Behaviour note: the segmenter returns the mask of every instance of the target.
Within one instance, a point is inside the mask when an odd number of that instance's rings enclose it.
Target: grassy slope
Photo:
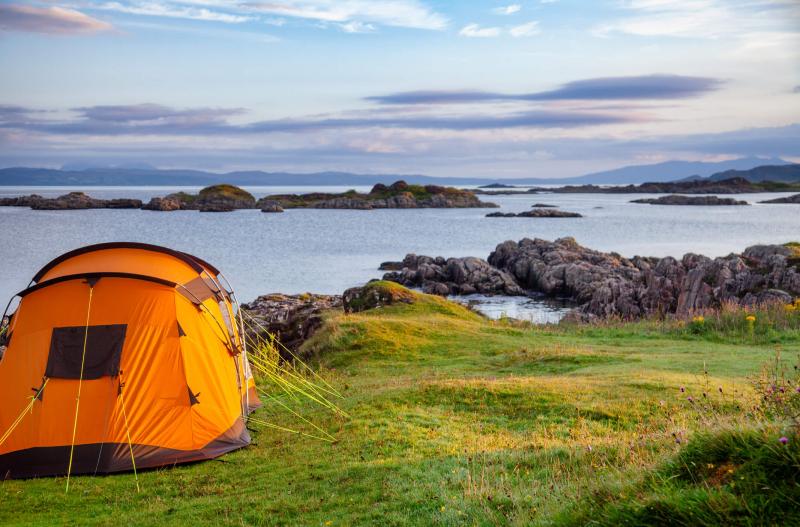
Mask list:
[[[649,514],[648,506],[678,500],[678,507],[705,500],[737,501],[726,480],[693,479],[669,472],[685,453],[670,434],[703,427],[705,417],[689,408],[677,387],[699,393],[707,383],[737,397],[723,396],[716,406],[714,422],[724,421],[728,409],[745,398],[746,378],[774,354],[774,345],[754,345],[739,337],[728,343],[666,331],[651,323],[588,329],[516,327],[504,322],[488,322],[458,306],[430,296],[412,305],[400,305],[355,315],[334,315],[307,349],[318,353],[323,371],[346,395],[340,406],[352,416],[348,421],[309,409],[315,420],[340,438],[336,445],[268,430],[255,432],[253,446],[215,461],[139,474],[142,492],[137,495],[132,475],[74,478],[72,491],[65,496],[63,478],[0,483],[0,524],[49,525],[64,523],[108,525],[218,524],[227,525],[479,525],[549,523],[583,524],[601,512],[624,522],[657,521],[660,508]],[[296,426],[294,419],[265,408],[260,414],[271,421]],[[798,473],[798,449],[790,444],[792,458],[781,461]],[[781,344],[785,351],[799,349],[796,332]],[[798,499],[797,483],[788,493],[789,499]],[[772,442],[774,433],[770,429],[761,434]],[[651,481],[641,476],[646,473],[660,475]]]

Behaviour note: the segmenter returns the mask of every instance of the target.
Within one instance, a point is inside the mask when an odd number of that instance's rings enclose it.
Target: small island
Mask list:
[[[761,201],[758,203],[767,204],[800,204],[800,194],[796,194],[791,196],[781,198],[777,198],[769,200]]]
[[[647,198],[632,200],[630,203],[658,205],[698,206],[735,206],[748,205],[748,202],[731,198],[720,198],[717,196],[689,196],[672,194],[672,195],[663,196],[658,198]]]
[[[545,208],[536,208],[529,211],[524,211],[520,213],[508,213],[496,212],[487,214],[486,217],[490,217],[513,218],[517,217],[524,218],[579,218],[583,217],[581,214],[572,212],[556,210]]]
[[[401,180],[390,185],[376,184],[367,194],[359,193],[354,190],[339,194],[326,193],[288,194],[267,196],[258,201],[258,208],[266,204],[277,205],[285,209],[299,208],[344,209],[370,210],[375,209],[442,208],[498,208],[496,204],[480,201],[474,192],[455,188],[432,185],[412,185]]]

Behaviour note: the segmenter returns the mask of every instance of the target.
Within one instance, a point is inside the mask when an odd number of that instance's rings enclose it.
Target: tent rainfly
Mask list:
[[[246,415],[260,405],[246,354],[240,314],[232,291],[218,270],[201,259],[176,250],[139,243],[108,243],[76,249],[55,259],[38,272],[24,291],[3,335],[7,345],[0,367],[0,479],[58,475],[111,473],[211,459],[251,443],[245,424]]]

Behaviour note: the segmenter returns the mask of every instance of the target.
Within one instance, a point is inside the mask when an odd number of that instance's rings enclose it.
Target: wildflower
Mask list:
[[[747,321],[751,323],[754,322],[755,322],[756,318],[754,315],[748,315],[746,318]]]
[[[698,324],[703,324],[704,322],[704,317],[702,316],[696,316],[692,318],[692,322]]]
[[[785,436],[781,436],[783,437],[779,438],[779,442],[784,445],[786,445],[789,441],[789,439]]]
[[[794,304],[786,304],[784,307],[785,310],[791,312],[797,310],[797,306]]]
[[[685,387],[681,386],[680,388],[680,392],[683,393],[685,392]]]
[[[692,396],[688,396],[687,399],[690,403],[694,403],[694,400]]]

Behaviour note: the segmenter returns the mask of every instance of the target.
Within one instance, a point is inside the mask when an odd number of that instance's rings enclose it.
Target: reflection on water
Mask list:
[[[457,296],[448,297],[450,300],[464,304],[492,319],[498,319],[507,317],[526,321],[536,324],[556,324],[576,305],[565,299],[558,299],[504,296],[491,296],[476,294],[475,295]]]

